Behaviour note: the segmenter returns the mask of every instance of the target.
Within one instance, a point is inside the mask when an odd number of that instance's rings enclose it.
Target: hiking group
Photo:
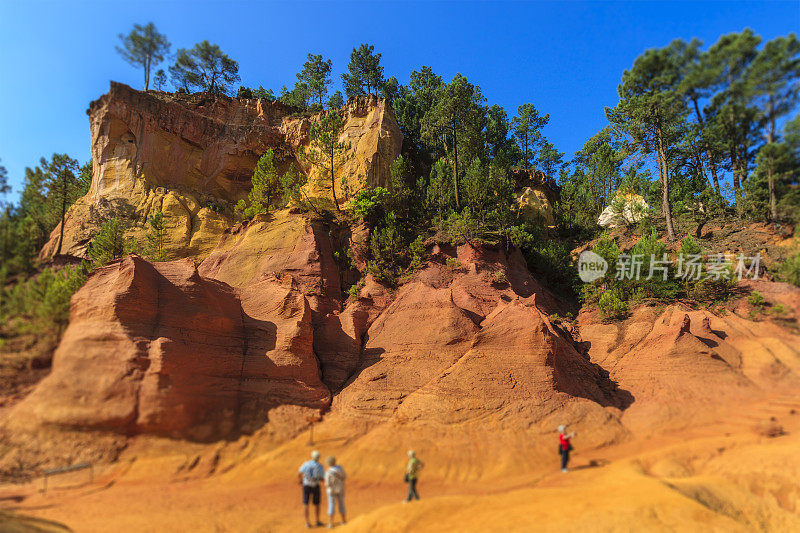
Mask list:
[[[319,509],[321,497],[321,483],[325,485],[328,502],[328,528],[334,528],[334,517],[337,505],[341,516],[342,524],[346,524],[345,493],[345,485],[346,475],[341,465],[337,465],[335,457],[331,456],[325,460],[329,468],[325,471],[319,461],[321,454],[317,451],[312,451],[310,460],[303,463],[300,467],[298,473],[298,478],[302,488],[302,497],[304,508],[304,513],[307,529],[312,527],[309,515],[309,504],[312,503],[315,507],[316,526],[323,526],[319,514]],[[413,450],[408,452],[409,461],[407,465],[404,479],[408,486],[407,498],[402,502],[407,503],[413,499],[420,500],[416,488],[419,472],[425,464],[417,458]]]
[[[319,514],[320,510],[321,490],[320,484],[324,484],[327,495],[328,505],[328,528],[334,528],[334,517],[337,505],[341,516],[342,525],[346,523],[345,496],[345,481],[347,476],[341,465],[337,465],[335,457],[331,456],[326,459],[327,470],[319,463],[320,455],[319,451],[312,451],[310,460],[303,463],[298,472],[299,481],[302,486],[302,498],[307,529],[313,527],[309,515],[309,504],[313,503],[315,510],[316,526],[323,526]],[[424,467],[424,463],[417,458],[414,450],[409,450],[404,480],[408,485],[408,491],[403,503],[407,503],[415,499],[420,500],[417,490],[418,472]],[[559,445],[558,449],[561,459],[561,472],[568,472],[569,455],[572,450],[571,439],[575,437],[575,432],[568,433],[566,425],[559,425],[558,430]]]

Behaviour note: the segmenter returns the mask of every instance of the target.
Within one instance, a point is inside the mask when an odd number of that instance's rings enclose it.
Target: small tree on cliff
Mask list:
[[[81,181],[76,175],[78,168],[78,162],[65,154],[54,154],[50,163],[42,158],[42,164],[45,172],[43,187],[47,192],[46,197],[49,210],[56,215],[60,223],[59,241],[56,248],[55,255],[60,255],[63,241],[65,215],[68,208],[84,193]]]
[[[166,254],[164,250],[164,239],[166,232],[164,221],[163,213],[159,211],[148,216],[148,222],[150,229],[146,236],[147,240],[146,253],[147,258],[153,261],[166,261]]]
[[[173,86],[179,91],[181,90],[186,93],[190,93],[192,88],[201,86],[200,76],[196,72],[198,68],[197,64],[187,49],[179,49],[177,53],[176,60],[174,64],[168,68]]]
[[[298,80],[306,83],[311,94],[318,105],[322,107],[324,98],[327,93],[327,86],[331,84],[331,80],[332,60],[323,60],[322,55],[314,55],[309,53],[306,61],[301,72],[297,74]]]
[[[238,62],[232,59],[221,50],[219,46],[205,40],[188,50],[180,49],[176,58],[176,63],[169,69],[176,84],[183,87],[187,92],[191,86],[201,87],[204,91],[214,94],[224,94],[228,92],[230,85],[240,80]]]
[[[541,115],[533,104],[527,103],[519,106],[517,115],[512,120],[514,135],[517,140],[520,149],[522,153],[522,161],[524,168],[530,168],[532,160],[535,158],[535,151],[542,141],[541,129],[549,123],[549,114]]]
[[[236,206],[236,212],[248,219],[260,213],[266,213],[280,205],[284,197],[282,178],[274,163],[274,152],[270,149],[259,158],[251,180],[252,187],[248,197],[248,201],[240,200]]]
[[[165,35],[158,32],[154,24],[151,22],[144,26],[135,23],[133,30],[127,36],[122,34],[118,35],[123,45],[116,47],[117,52],[128,62],[134,66],[141,66],[144,71],[144,89],[149,90],[150,69],[164,60],[165,55],[169,54],[170,44]]]
[[[374,54],[374,45],[363,43],[357,49],[353,48],[350,56],[350,60],[347,73],[341,74],[346,93],[348,98],[352,98],[360,95],[369,94],[378,94],[384,82],[383,75],[383,67],[380,65],[381,53]]]
[[[337,90],[331,97],[328,102],[329,109],[334,110],[338,110],[344,106],[344,101],[343,96],[341,92]]]
[[[155,86],[156,90],[161,91],[166,82],[166,75],[164,69],[159,69],[156,73],[154,81]]]
[[[334,205],[340,211],[335,189],[335,177],[345,157],[346,150],[351,146],[347,143],[339,142],[338,138],[344,126],[344,121],[337,111],[330,111],[323,115],[319,122],[311,126],[310,133],[310,145],[303,158],[309,163],[321,169],[322,176],[329,184]]]
[[[126,239],[124,235],[126,228],[122,222],[115,216],[103,223],[99,231],[91,241],[88,251],[88,256],[91,261],[91,265],[93,269],[103,266],[112,260],[120,258],[129,253],[135,253],[137,247],[133,239]]]

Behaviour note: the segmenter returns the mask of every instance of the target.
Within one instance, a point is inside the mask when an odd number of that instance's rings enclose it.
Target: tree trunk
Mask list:
[[[718,195],[722,195],[721,194],[717,173],[716,163],[711,151],[710,145],[706,140],[705,146],[713,181],[713,185],[715,190]],[[692,98],[698,122],[702,127],[704,123],[697,99],[698,98]]]
[[[332,194],[333,200],[336,207],[337,211],[341,211],[338,202],[336,195],[335,188],[335,177],[334,170],[335,166],[334,164],[335,150],[331,150],[330,166],[331,182]]]
[[[460,202],[459,180],[458,175],[458,164],[457,141],[456,129],[457,128],[453,127],[453,135],[454,169],[454,190],[455,196],[456,208],[459,212],[461,207]]]
[[[736,154],[735,150],[731,150],[731,160],[733,183],[735,202],[737,215],[741,218],[743,215],[743,208],[741,194],[741,187],[740,174],[739,159]]]
[[[60,234],[58,243],[55,255],[56,256],[61,254],[64,233],[64,229],[66,206],[67,201],[66,186],[65,182],[62,192],[61,213],[61,217]]]
[[[768,169],[768,185],[770,201],[770,213],[772,221],[776,221],[778,217],[776,196],[775,191],[774,166],[774,157],[770,154]],[[772,96],[770,96],[768,107],[769,127],[767,131],[767,144],[772,144],[775,140],[776,123],[775,122],[774,104]]]
[[[721,196],[721,192],[718,178],[717,174],[717,170],[716,163],[712,160],[710,160],[709,164],[712,176],[714,188],[718,196]]]
[[[774,160],[771,156],[768,169],[768,185],[770,201],[770,215],[772,221],[776,221],[778,217],[776,201],[775,187],[774,178]]]
[[[666,224],[667,236],[669,241],[675,241],[675,236],[671,212],[671,208],[669,198],[668,167],[665,152],[663,146],[663,139],[660,125],[657,129],[657,147],[659,163],[659,169],[662,182],[662,210]]]

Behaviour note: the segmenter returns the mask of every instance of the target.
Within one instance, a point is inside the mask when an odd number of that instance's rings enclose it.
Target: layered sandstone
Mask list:
[[[247,428],[259,427],[268,421],[270,410],[287,404],[318,410],[330,403],[330,392],[320,380],[319,366],[313,351],[313,333],[308,302],[292,279],[264,278],[240,294],[227,284],[200,276],[191,260],[152,264],[134,255],[99,269],[72,299],[71,320],[53,360],[53,371],[10,415],[7,426],[24,432],[37,427],[103,430],[126,434],[151,433],[200,440],[218,439]]]
[[[667,427],[684,428],[693,424],[706,423],[715,416],[715,407],[755,401],[774,391],[793,391],[800,385],[800,335],[770,320],[757,321],[743,312],[714,313],[704,309],[694,309],[682,304],[672,304],[663,309],[644,305],[635,309],[631,317],[622,322],[605,322],[597,310],[583,310],[577,321],[581,339],[588,344],[591,360],[606,369],[613,380],[633,395],[635,402],[626,410],[622,419],[626,426],[637,432]],[[800,290],[785,285],[785,302],[794,302],[793,316],[800,314],[800,308],[797,304]],[[761,291],[773,284],[762,281]]]
[[[143,242],[148,214],[163,211],[167,231],[165,246],[170,257],[203,258],[215,247],[222,233],[233,224],[233,204],[246,196],[251,187],[250,181],[257,159],[270,148],[282,169],[292,165],[309,175],[308,194],[328,196],[318,170],[305,163],[302,154],[308,148],[308,128],[321,116],[298,114],[289,106],[260,99],[239,99],[201,94],[185,95],[137,91],[113,81],[109,92],[89,105],[93,178],[89,193],[77,201],[67,214],[61,253],[83,256],[91,239],[104,219],[118,216],[133,228],[128,234]],[[338,198],[343,201],[366,185],[387,185],[390,163],[399,155],[402,136],[391,109],[382,99],[353,99],[339,112],[346,122],[340,140],[348,146],[336,183]],[[56,228],[41,253],[42,258],[52,256],[57,247],[60,228]]]

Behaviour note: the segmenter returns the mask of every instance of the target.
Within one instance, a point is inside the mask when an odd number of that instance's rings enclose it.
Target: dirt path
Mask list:
[[[575,530],[651,529],[664,530],[693,524],[702,530],[771,530],[800,527],[796,517],[800,507],[800,461],[795,451],[800,448],[800,395],[779,395],[721,418],[714,424],[575,453],[570,474],[559,473],[557,462],[540,474],[457,485],[423,477],[420,483],[421,502],[402,505],[405,489],[399,472],[396,482],[374,483],[356,476],[348,482],[347,506],[352,521],[342,531],[450,531],[457,527],[460,531]],[[289,465],[289,474],[281,480],[260,478],[255,468],[249,476],[247,463],[239,466],[236,472],[176,480],[171,466],[187,459],[178,455],[142,459],[108,468],[89,485],[80,472],[58,479],[44,495],[39,484],[0,487],[0,510],[62,522],[77,532],[138,531],[276,532],[297,530],[303,526],[300,492]],[[763,433],[770,425],[783,427],[784,435],[770,437]],[[308,450],[298,449],[295,457],[303,457]]]

